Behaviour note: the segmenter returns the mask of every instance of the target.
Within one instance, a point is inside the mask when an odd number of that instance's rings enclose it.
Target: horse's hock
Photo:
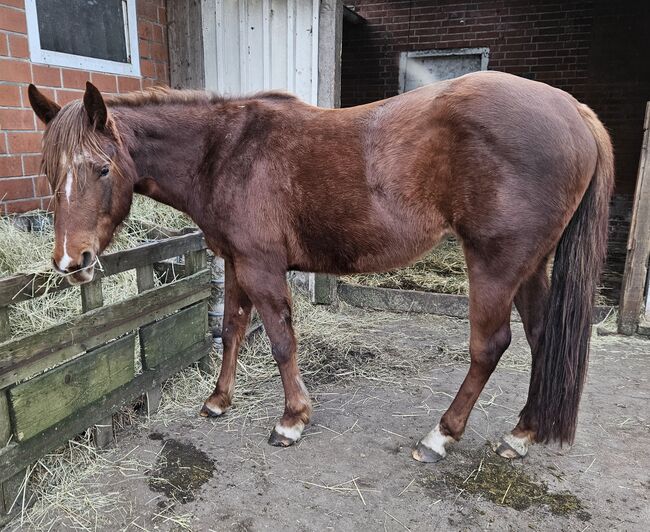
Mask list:
[[[64,442],[90,427],[94,428],[95,442],[101,446],[113,441],[111,415],[144,395],[147,412],[155,411],[160,397],[160,387],[163,380],[195,361],[204,362],[208,368],[212,339],[208,326],[208,308],[211,291],[211,274],[207,264],[206,245],[201,232],[192,232],[101,257],[103,271],[96,273],[95,280],[81,287],[82,313],[52,327],[26,336],[12,338],[9,314],[12,305],[72,287],[64,280],[53,281],[50,274],[17,274],[0,280],[0,526],[19,503],[26,473],[31,464]],[[103,305],[102,278],[136,269],[138,295],[110,305]],[[171,277],[163,261],[184,256],[184,266]]]

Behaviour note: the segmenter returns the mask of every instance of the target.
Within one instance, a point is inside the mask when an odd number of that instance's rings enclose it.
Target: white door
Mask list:
[[[239,95],[274,89],[286,90],[313,104],[317,104],[318,90],[318,42],[319,0],[203,0],[202,15],[204,47],[205,88],[226,95]]]

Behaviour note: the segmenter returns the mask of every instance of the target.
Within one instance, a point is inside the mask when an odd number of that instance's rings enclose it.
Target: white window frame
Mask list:
[[[476,47],[474,48],[438,49],[403,52],[400,54],[399,73],[399,93],[403,93],[405,88],[406,76],[406,67],[408,59],[419,57],[444,57],[457,56],[480,55],[481,59],[481,65],[480,70],[483,71],[487,70],[489,61],[489,47]]]
[[[121,75],[140,76],[140,62],[138,44],[136,0],[122,0],[124,19],[124,27],[127,49],[129,53],[130,62],[125,63],[41,49],[36,0],[25,0],[25,6],[27,23],[30,57],[32,62],[55,66],[66,67]]]

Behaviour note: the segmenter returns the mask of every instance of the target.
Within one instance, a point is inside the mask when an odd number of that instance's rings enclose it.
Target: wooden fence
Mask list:
[[[51,276],[37,274],[19,274],[0,280],[0,525],[6,520],[25,476],[25,468],[69,439],[92,426],[99,446],[111,441],[113,436],[112,415],[121,407],[143,396],[148,412],[155,411],[159,402],[161,381],[195,361],[208,361],[211,343],[207,319],[210,278],[203,235],[198,231],[101,257],[102,271],[97,271],[94,281],[81,287],[82,313],[50,328],[16,339],[10,339],[9,307],[17,303],[71,287],[64,279],[51,287]],[[102,278],[132,269],[136,270],[138,295],[114,304],[103,305]],[[183,278],[155,287],[154,263],[183,255],[185,260]],[[139,340],[142,372],[136,372],[135,350]]]

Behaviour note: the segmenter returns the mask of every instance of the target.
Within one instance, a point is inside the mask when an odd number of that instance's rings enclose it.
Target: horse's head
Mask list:
[[[83,100],[71,102],[62,108],[30,85],[28,93],[31,105],[38,118],[47,125],[43,141],[43,168],[54,194],[55,245],[52,260],[54,268],[69,279],[74,284],[92,281],[97,257],[109,245],[116,228],[128,214],[133,196],[133,180],[135,173],[132,160],[120,137],[113,120],[98,89],[88,82]]]

